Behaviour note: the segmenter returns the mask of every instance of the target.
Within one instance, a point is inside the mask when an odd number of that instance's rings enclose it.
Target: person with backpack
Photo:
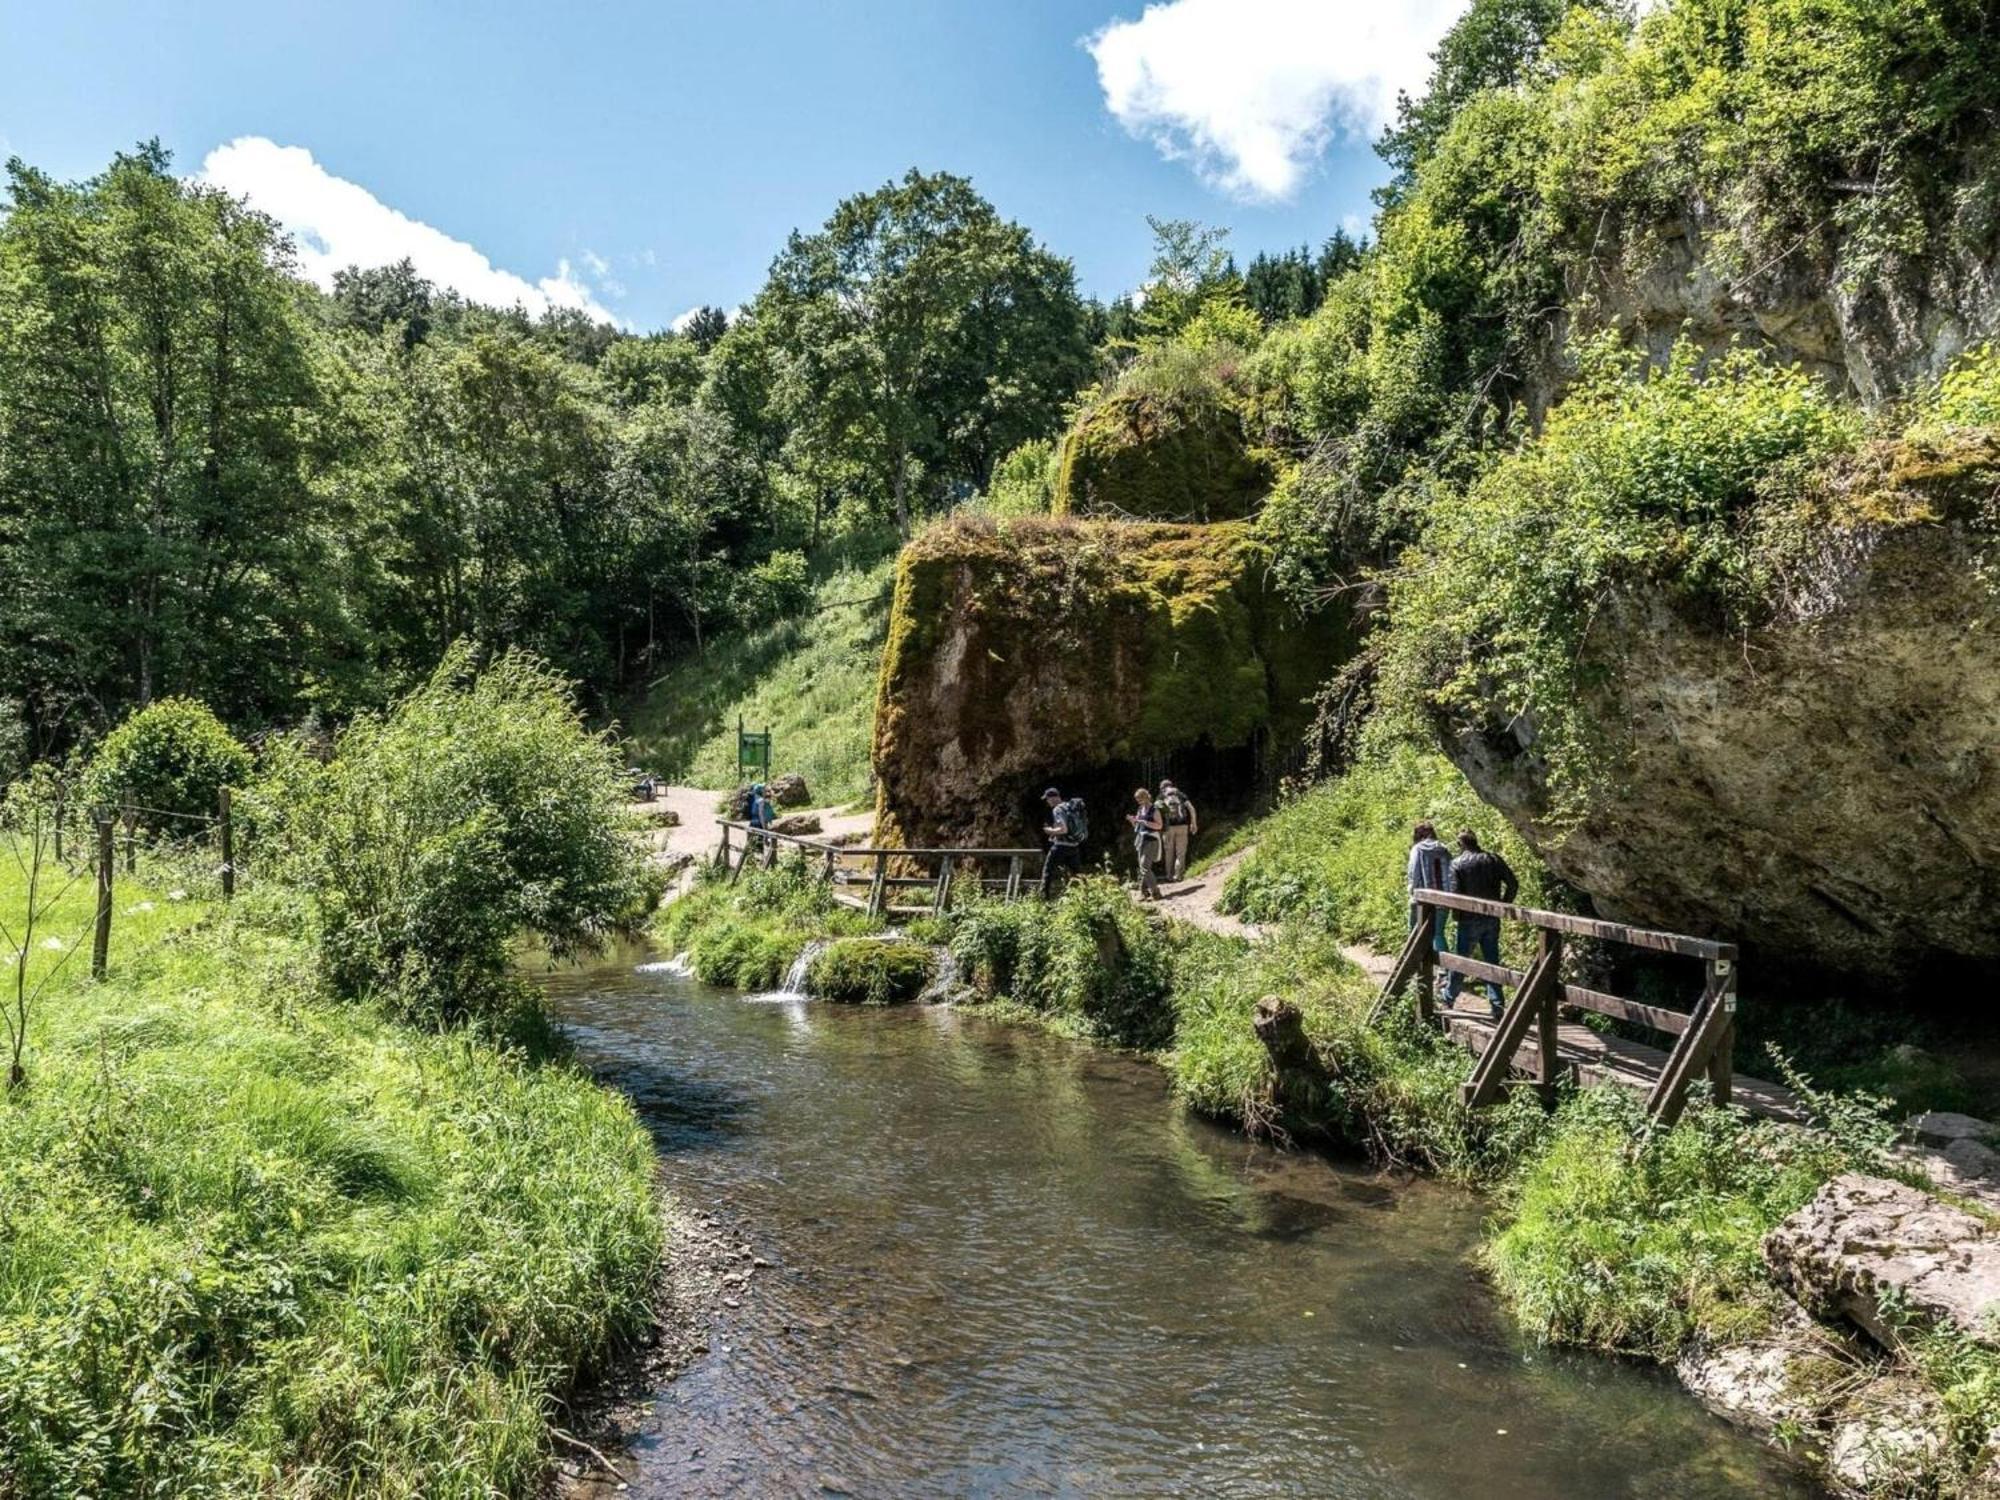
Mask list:
[[[1051,786],[1042,794],[1049,815],[1041,831],[1049,842],[1039,887],[1044,900],[1052,898],[1069,879],[1081,872],[1081,847],[1088,836],[1087,817],[1082,798],[1064,799],[1058,789]]]
[[[1191,839],[1198,833],[1198,817],[1194,805],[1172,781],[1163,779],[1157,804],[1164,827],[1163,838],[1164,878],[1170,882],[1181,880],[1185,875]]]
[[[1406,871],[1409,893],[1409,925],[1414,930],[1420,915],[1417,893],[1422,890],[1449,891],[1451,855],[1446,845],[1437,838],[1434,823],[1422,821],[1415,825]],[[1438,909],[1433,926],[1433,948],[1439,952],[1446,950],[1447,911]]]
[[[1139,869],[1140,896],[1142,900],[1157,900],[1161,896],[1157,873],[1161,847],[1162,820],[1149,791],[1142,787],[1135,791],[1136,811],[1126,817],[1134,829],[1135,855]]]
[[[766,785],[761,782],[751,785],[748,809],[748,821],[754,830],[770,830],[775,820],[775,807],[767,793]],[[775,863],[776,841],[767,837],[762,839],[761,862],[767,868]]]
[[[1476,834],[1470,829],[1462,831],[1457,839],[1461,852],[1452,862],[1449,872],[1450,889],[1457,894],[1510,904],[1518,893],[1519,880],[1502,856],[1483,850]],[[1455,951],[1461,958],[1476,955],[1488,964],[1499,964],[1500,919],[1492,915],[1458,912],[1455,924]],[[1448,1000],[1455,1004],[1464,977],[1453,971],[1448,984]],[[1494,1014],[1500,1013],[1501,998],[1498,986],[1488,982],[1486,987]]]

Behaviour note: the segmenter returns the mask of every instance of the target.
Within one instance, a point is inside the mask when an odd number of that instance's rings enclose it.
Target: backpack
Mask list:
[[[1190,820],[1189,805],[1179,790],[1175,789],[1162,799],[1161,806],[1164,824],[1178,826],[1187,824]]]
[[[1062,805],[1062,811],[1066,815],[1064,820],[1072,839],[1079,845],[1089,839],[1088,817],[1084,799],[1079,796],[1072,798]]]

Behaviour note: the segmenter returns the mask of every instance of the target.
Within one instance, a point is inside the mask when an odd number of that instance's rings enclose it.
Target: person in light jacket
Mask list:
[[[1427,820],[1415,825],[1406,871],[1409,894],[1409,923],[1413,930],[1420,916],[1416,893],[1421,890],[1449,891],[1451,856],[1447,846],[1438,839],[1434,825]],[[1433,947],[1441,953],[1446,947],[1446,912],[1440,908],[1436,915],[1433,930]]]

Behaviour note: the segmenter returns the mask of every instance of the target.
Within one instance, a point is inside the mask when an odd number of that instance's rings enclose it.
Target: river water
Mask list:
[[[630,960],[551,975],[552,1000],[589,1065],[632,1097],[655,1133],[673,1190],[773,1263],[715,1324],[710,1352],[657,1395],[654,1420],[622,1461],[639,1495],[1086,1495],[1329,1496],[1348,1500],[1803,1496],[1813,1493],[1777,1457],[1708,1416],[1657,1371],[1535,1348],[1516,1338],[1472,1264],[1483,1207],[1470,1195],[1256,1146],[1180,1110],[1153,1066],[935,1006],[883,1011],[743,997],[666,973],[637,971]]]

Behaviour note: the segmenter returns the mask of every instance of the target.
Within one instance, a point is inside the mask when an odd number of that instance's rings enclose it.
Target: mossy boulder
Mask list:
[[[1268,457],[1249,445],[1240,415],[1231,403],[1210,399],[1177,399],[1149,391],[1111,394],[1085,410],[1062,440],[1053,503],[1054,514],[1204,522],[1249,517],[1275,484],[1276,472]]]
[[[1007,848],[1035,843],[1034,796],[1051,779],[1073,786],[1098,768],[1147,761],[1199,746],[1218,750],[1281,742],[1302,732],[1311,716],[1306,698],[1355,647],[1356,625],[1344,603],[1302,616],[1276,595],[1267,578],[1267,553],[1243,523],[1191,526],[1028,519],[1007,523],[959,517],[913,541],[901,557],[878,695],[874,744],[878,836],[907,843],[966,842]],[[1093,811],[1099,846],[1118,828],[1115,805]]]
[[[808,991],[819,998],[838,1002],[884,1005],[910,1002],[919,998],[934,976],[935,969],[931,951],[919,943],[867,938],[851,938],[834,941],[813,959],[806,980]]]

